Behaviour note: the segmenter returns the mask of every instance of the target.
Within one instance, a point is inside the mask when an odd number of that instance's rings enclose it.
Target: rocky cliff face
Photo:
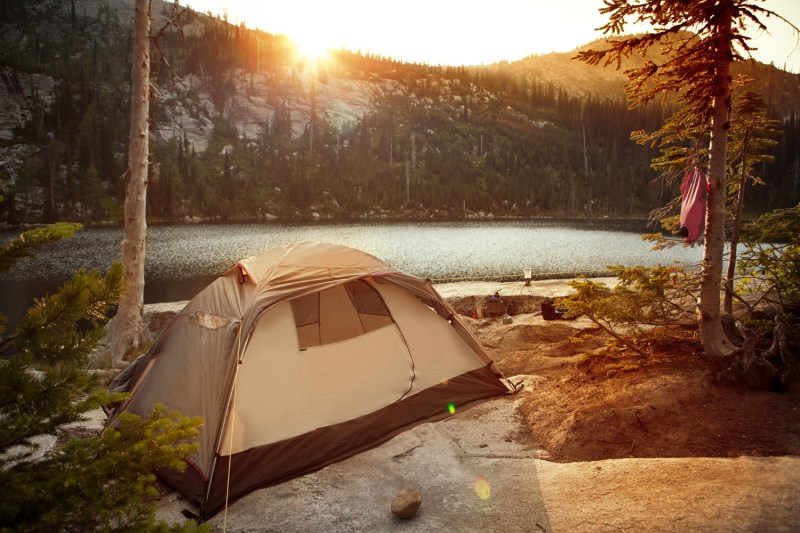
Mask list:
[[[26,160],[39,152],[40,148],[38,144],[19,142],[16,138],[16,131],[50,108],[53,102],[53,92],[57,82],[51,76],[25,73],[6,68],[0,68],[0,196],[3,190],[15,184],[19,173],[24,168]]]
[[[376,96],[404,90],[397,82],[377,79],[369,81],[334,76],[312,83],[318,76],[303,62],[299,61],[278,71],[246,72],[243,68],[228,71],[224,97],[213,99],[208,80],[196,74],[179,74],[168,84],[154,82],[154,96],[161,111],[152,123],[151,132],[156,143],[183,138],[196,153],[204,152],[214,128],[214,118],[221,118],[237,130],[241,138],[254,140],[270,128],[278,105],[285,106],[291,123],[291,138],[299,138],[309,126],[313,96],[317,118],[339,130],[351,129],[360,119],[374,111]],[[27,129],[39,132],[43,115],[52,113],[57,91],[64,80],[51,76],[0,65],[0,142],[0,185],[0,194],[11,191],[18,182],[27,160],[39,154],[46,139],[35,139],[20,133]],[[133,13],[133,0],[75,0],[75,12],[81,19],[87,21],[82,39],[95,38],[100,26],[115,25],[121,30],[128,26]],[[0,44],[8,50],[29,50],[41,46],[36,36],[45,33],[63,36],[70,32],[61,25],[46,22],[32,33],[12,24],[0,24]],[[153,1],[153,28],[157,29],[173,16],[171,3]],[[35,185],[18,195],[17,202],[39,204],[45,193],[40,186]],[[187,36],[202,34],[203,15],[194,15],[182,29]],[[87,52],[85,48],[70,55],[74,62],[83,61]],[[127,155],[119,151],[115,156],[123,160]],[[62,168],[59,174],[63,177],[67,170]]]
[[[274,75],[263,73],[249,73],[239,70],[231,73],[229,90],[222,106],[215,105],[214,100],[205,82],[195,75],[183,77],[181,82],[163,92],[160,98],[166,116],[156,124],[153,130],[159,141],[164,141],[184,135],[195,151],[202,152],[206,150],[209,136],[214,127],[213,118],[218,116],[223,118],[238,131],[240,137],[253,140],[268,130],[276,115],[276,99],[273,94],[275,84]],[[374,111],[376,99],[388,92],[402,91],[401,87],[390,81],[372,82],[339,78],[315,83],[313,96],[317,117],[341,131],[351,129],[360,119]],[[293,138],[298,138],[305,132],[310,120],[312,76],[297,66],[292,74],[297,78],[297,86],[287,95],[281,98],[281,105],[287,105]]]

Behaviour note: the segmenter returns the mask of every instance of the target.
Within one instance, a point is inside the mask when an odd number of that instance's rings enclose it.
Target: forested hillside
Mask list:
[[[164,32],[153,51],[154,83],[151,113],[151,164],[147,217],[152,221],[413,217],[536,216],[639,217],[677,195],[677,187],[665,188],[649,165],[656,151],[630,141],[631,130],[656,130],[674,110],[663,104],[629,110],[622,94],[622,74],[572,61],[571,54],[553,54],[484,67],[435,67],[340,51],[316,64],[298,56],[288,39],[252,30],[204,15],[184,14],[179,25]],[[0,222],[11,223],[63,220],[102,222],[120,220],[128,130],[132,0],[6,0],[0,10]],[[783,121],[784,134],[774,152],[775,162],[758,170],[766,184],[748,193],[748,209],[755,213],[800,202],[800,77],[767,65],[747,63],[738,70],[758,80],[750,86],[764,95],[771,115]],[[154,31],[175,15],[172,3],[153,2]]]

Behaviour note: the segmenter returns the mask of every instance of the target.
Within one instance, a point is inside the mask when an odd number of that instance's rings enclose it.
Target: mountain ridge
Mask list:
[[[154,55],[152,122],[152,169],[148,217],[161,221],[206,220],[401,217],[424,218],[460,218],[484,213],[499,216],[642,216],[675,193],[650,187],[655,175],[648,165],[654,151],[629,141],[630,130],[658,128],[671,110],[653,105],[629,111],[623,97],[624,76],[619,70],[595,68],[569,58],[577,52],[549,54],[481,67],[449,67],[412,64],[340,50],[331,55],[336,60],[315,68],[297,55],[288,39],[196,14],[182,33],[166,33]],[[5,104],[0,111],[0,178],[5,201],[0,207],[7,223],[61,219],[118,220],[123,190],[121,177],[125,162],[128,60],[129,52],[126,18],[132,11],[133,0],[98,2],[76,0],[59,8],[46,0],[16,3],[40,23],[21,25],[0,11],[0,79],[0,96]],[[800,107],[800,78],[768,66],[750,63],[739,68],[755,74],[774,115],[781,112],[788,134],[768,188],[752,196],[758,211],[796,194],[797,123]],[[171,3],[153,2],[154,29],[170,16]],[[59,16],[37,13],[35,7],[49,7]],[[175,72],[165,68],[161,53]]]

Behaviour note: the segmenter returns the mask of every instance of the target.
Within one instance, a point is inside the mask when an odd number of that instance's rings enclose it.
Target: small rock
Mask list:
[[[422,495],[415,489],[407,488],[399,492],[391,504],[391,510],[393,514],[399,518],[404,519],[411,518],[415,516],[422,502]]]

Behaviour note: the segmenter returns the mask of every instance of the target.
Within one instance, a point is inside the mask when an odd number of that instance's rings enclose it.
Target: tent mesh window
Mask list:
[[[298,337],[299,346],[301,350],[317,346],[343,341],[378,329],[394,322],[388,309],[379,293],[367,281],[357,280],[327,290],[296,298],[290,301]]]
[[[383,300],[377,291],[364,280],[358,280],[344,284],[351,301],[360,314],[384,316],[391,316]]]

